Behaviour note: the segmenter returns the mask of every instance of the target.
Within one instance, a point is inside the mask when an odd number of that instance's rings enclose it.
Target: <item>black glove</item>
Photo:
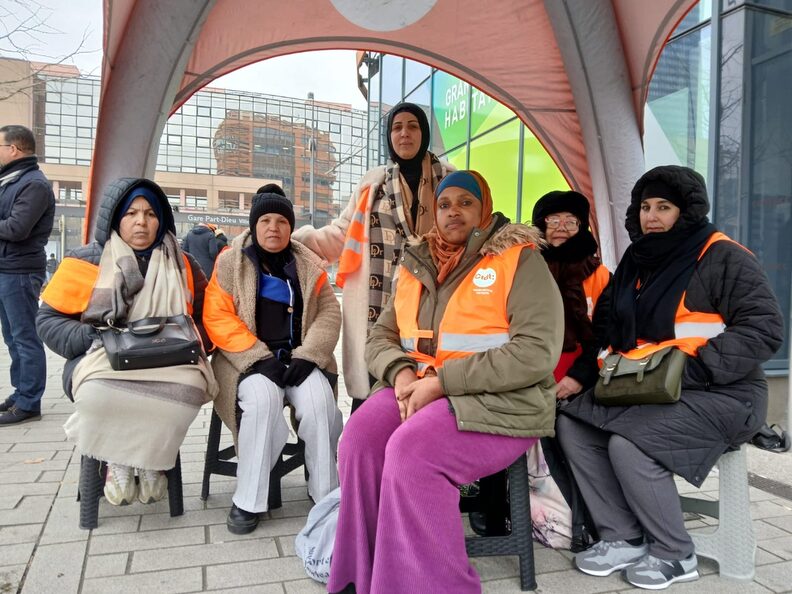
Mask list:
[[[283,389],[286,385],[284,381],[287,367],[275,357],[270,357],[258,361],[251,366],[246,375],[257,373],[263,375],[269,379],[279,387]]]
[[[289,386],[298,386],[303,383],[315,368],[317,367],[316,364],[310,361],[298,358],[293,358],[283,377],[284,383]]]

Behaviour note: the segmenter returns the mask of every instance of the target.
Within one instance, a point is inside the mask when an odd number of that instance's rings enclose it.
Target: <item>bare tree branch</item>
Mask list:
[[[4,78],[0,75],[0,102],[21,94],[29,96],[40,74],[52,65],[61,65],[72,62],[74,57],[99,51],[86,49],[86,42],[91,32],[88,27],[82,32],[81,37],[65,55],[56,55],[47,52],[47,48],[55,37],[67,34],[51,25],[52,10],[44,6],[36,0],[4,0],[0,4],[0,57],[11,57],[29,62],[44,62],[34,66],[29,74],[21,77],[8,76]]]

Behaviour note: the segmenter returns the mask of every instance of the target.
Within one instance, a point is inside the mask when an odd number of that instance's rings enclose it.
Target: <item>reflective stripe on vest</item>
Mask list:
[[[722,316],[717,313],[694,312],[687,309],[685,305],[686,291],[684,291],[677,309],[674,328],[675,338],[658,343],[640,342],[635,349],[622,353],[626,357],[632,359],[641,359],[668,346],[675,346],[691,356],[697,356],[699,348],[705,345],[709,339],[716,337],[724,331],[726,327]],[[734,241],[721,232],[715,232],[710,237],[701,250],[697,259],[699,262],[711,246],[718,241]]]
[[[430,339],[434,337],[434,331],[418,328],[418,314],[423,286],[413,272],[404,266],[400,269],[394,300],[394,305],[402,348],[418,365],[418,375],[422,376],[428,367],[440,368],[445,360],[465,357],[502,346],[510,340],[507,304],[521,252],[526,247],[534,249],[532,244],[522,244],[508,249],[500,255],[483,257],[462,281],[450,298],[439,326],[436,352],[434,356],[417,351],[419,338]]]
[[[368,208],[370,185],[362,191],[353,216],[347,231],[343,250],[341,255],[336,276],[336,283],[339,287],[343,287],[347,276],[360,268],[363,256],[363,245],[367,240],[365,234],[365,225]]]

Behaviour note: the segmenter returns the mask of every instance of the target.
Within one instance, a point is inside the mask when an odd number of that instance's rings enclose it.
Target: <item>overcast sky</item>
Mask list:
[[[305,98],[310,91],[314,92],[316,99],[350,104],[365,110],[366,102],[357,88],[355,66],[355,53],[351,51],[320,51],[286,56],[269,60],[243,68],[211,83],[215,87]],[[8,14],[21,14],[25,11],[18,6],[40,7],[41,18],[54,31],[21,40],[24,45],[38,54],[29,59],[41,61],[55,61],[76,51],[84,34],[87,38],[80,52],[66,62],[76,65],[84,74],[100,75],[102,35],[102,0],[0,0],[0,54],[9,57],[20,57],[3,39],[3,34],[14,24]]]

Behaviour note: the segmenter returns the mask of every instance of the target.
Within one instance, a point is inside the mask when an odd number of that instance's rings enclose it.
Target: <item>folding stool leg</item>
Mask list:
[[[201,495],[201,500],[206,501],[209,495],[211,475],[214,471],[218,461],[218,456],[221,433],[221,421],[215,410],[212,409],[207,445]]]
[[[178,453],[174,467],[165,472],[168,482],[169,509],[171,517],[182,516],[184,512],[183,501],[183,489],[181,473],[180,453]]]
[[[691,532],[696,554],[718,561],[720,576],[743,581],[750,581],[754,579],[756,544],[750,514],[750,503],[746,459],[746,446],[742,446],[739,451],[724,453],[718,461],[719,475],[719,498],[718,509],[719,523],[717,529],[710,533]]]
[[[93,529],[98,527],[98,516],[99,500],[103,491],[103,485],[102,466],[101,462],[92,458],[85,456],[81,456],[81,463],[79,484],[80,520],[79,524],[81,529]]]

